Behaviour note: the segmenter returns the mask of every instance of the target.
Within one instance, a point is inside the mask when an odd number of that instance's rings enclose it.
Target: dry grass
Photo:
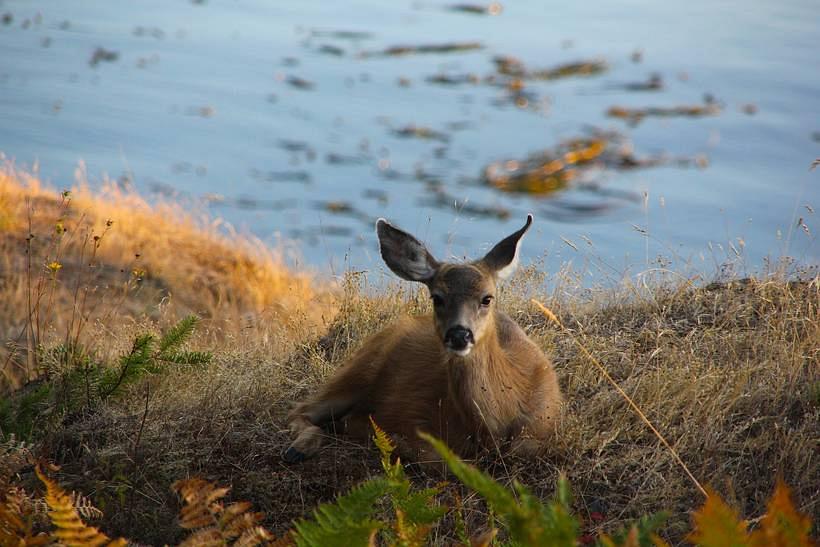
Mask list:
[[[810,268],[797,280],[775,275],[695,287],[688,282],[660,279],[651,284],[590,291],[576,286],[572,275],[562,273],[555,290],[545,291],[544,274],[530,267],[505,287],[498,301],[553,358],[568,402],[559,430],[544,456],[536,460],[506,459],[486,453],[479,463],[504,482],[517,478],[545,497],[551,495],[559,470],[568,474],[586,530],[610,529],[639,515],[664,509],[673,513],[663,535],[680,544],[691,510],[702,502],[701,494],[666,450],[578,347],[579,341],[607,370],[665,436],[701,483],[712,485],[748,517],[762,514],[778,475],[792,486],[799,509],[820,523],[820,277]],[[222,310],[211,283],[242,301],[247,313],[242,329],[221,329],[213,363],[205,368],[172,370],[135,385],[124,397],[62,427],[48,438],[44,450],[63,466],[60,482],[89,496],[107,513],[100,527],[108,533],[154,544],[176,540],[176,500],[169,488],[174,480],[197,474],[232,486],[234,499],[247,499],[268,515],[266,525],[278,535],[317,504],[380,470],[375,449],[336,438],[316,459],[297,466],[285,466],[279,456],[289,441],[284,422],[287,409],[329,375],[365,338],[401,314],[429,312],[425,295],[400,287],[369,297],[365,276],[349,277],[337,315],[328,327],[300,320],[299,337],[289,325],[263,320],[265,307],[280,297],[253,287],[241,291],[256,278],[243,279],[228,272],[212,279],[209,259],[191,250],[177,252],[177,246],[193,240],[214,249],[230,249],[210,232],[196,234],[197,224],[183,219],[178,236],[167,219],[155,253],[172,253],[174,258],[157,256],[146,269],[166,273],[163,282],[191,299],[213,302],[212,317]],[[447,487],[445,501],[464,496],[465,516],[474,529],[487,522],[486,507],[456,484]],[[110,328],[105,336],[112,347],[124,347],[137,328],[153,328],[155,319],[149,312],[122,328]],[[536,297],[556,313],[567,330],[559,330],[528,301]],[[0,212],[7,205],[14,181],[0,183]],[[6,243],[1,256],[5,264],[20,263],[14,246]],[[275,261],[266,255],[248,270],[274,268]],[[128,261],[133,250],[112,250],[111,260]],[[433,533],[444,544],[451,532],[447,522]],[[420,485],[439,480],[410,468]],[[148,300],[161,293],[143,292],[141,297],[145,310],[158,304]],[[300,303],[317,298],[305,283]],[[149,242],[153,230],[133,228]],[[116,217],[110,208],[95,218]],[[138,210],[150,218],[151,210],[142,204]],[[594,513],[605,515],[602,521],[589,518]],[[270,343],[285,338],[292,343]]]
[[[6,349],[26,353],[25,327],[30,313],[37,316],[42,339],[53,342],[80,328],[87,337],[108,338],[119,328],[148,320],[163,324],[193,312],[206,319],[206,328],[217,339],[226,333],[239,333],[249,320],[267,329],[266,337],[279,336],[278,342],[287,341],[282,332],[300,330],[306,325],[315,328],[334,315],[335,305],[331,290],[316,291],[311,275],[287,269],[281,256],[251,236],[238,234],[219,222],[185,212],[178,206],[170,203],[150,204],[135,193],[120,189],[116,183],[107,183],[99,193],[91,192],[82,175],[67,195],[45,187],[34,175],[16,171],[10,163],[0,167],[0,338],[7,342]],[[0,349],[0,358],[7,379],[31,376],[33,371],[14,370],[10,361],[25,362],[19,355],[13,360]],[[49,271],[48,264],[59,264],[59,269]]]

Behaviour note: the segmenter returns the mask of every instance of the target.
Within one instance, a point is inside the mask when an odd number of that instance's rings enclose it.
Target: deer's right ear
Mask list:
[[[397,275],[406,280],[425,283],[432,279],[439,266],[439,264],[423,244],[413,236],[391,225],[385,219],[381,218],[376,221],[376,230],[379,241],[381,256],[389,268]]]

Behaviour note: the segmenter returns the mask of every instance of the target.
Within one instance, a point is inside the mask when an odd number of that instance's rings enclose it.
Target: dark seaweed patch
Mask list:
[[[418,54],[437,54],[458,53],[479,50],[485,48],[480,42],[452,42],[450,43],[415,45],[399,45],[390,47],[383,50],[363,52],[361,57],[393,56],[404,56]]]
[[[102,47],[97,47],[93,52],[88,64],[92,67],[96,67],[100,62],[115,62],[119,57],[119,53],[116,51],[106,49]]]
[[[607,111],[607,116],[622,119],[632,125],[636,125],[648,117],[696,117],[717,116],[721,111],[721,107],[717,103],[711,102],[707,102],[702,105],[683,105],[671,107],[658,107],[632,108],[616,106],[610,107]]]
[[[494,2],[485,5],[481,4],[471,4],[465,3],[453,4],[446,7],[447,10],[450,11],[475,15],[499,15],[503,10],[503,6],[498,2]]]

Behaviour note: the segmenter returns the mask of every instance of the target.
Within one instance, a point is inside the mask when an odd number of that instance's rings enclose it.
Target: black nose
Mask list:
[[[446,333],[444,342],[447,346],[457,351],[465,349],[468,345],[468,344],[473,342],[473,334],[470,330],[460,326],[456,326],[449,329]]]

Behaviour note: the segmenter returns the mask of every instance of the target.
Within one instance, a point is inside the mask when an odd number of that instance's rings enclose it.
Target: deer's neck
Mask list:
[[[499,342],[495,321],[479,342],[467,356],[461,357],[454,355],[450,358],[447,368],[448,372],[448,389],[453,403],[469,427],[478,432],[488,432],[493,435],[502,434],[503,425],[506,421],[506,408],[510,402],[506,392],[510,389],[507,361]]]

